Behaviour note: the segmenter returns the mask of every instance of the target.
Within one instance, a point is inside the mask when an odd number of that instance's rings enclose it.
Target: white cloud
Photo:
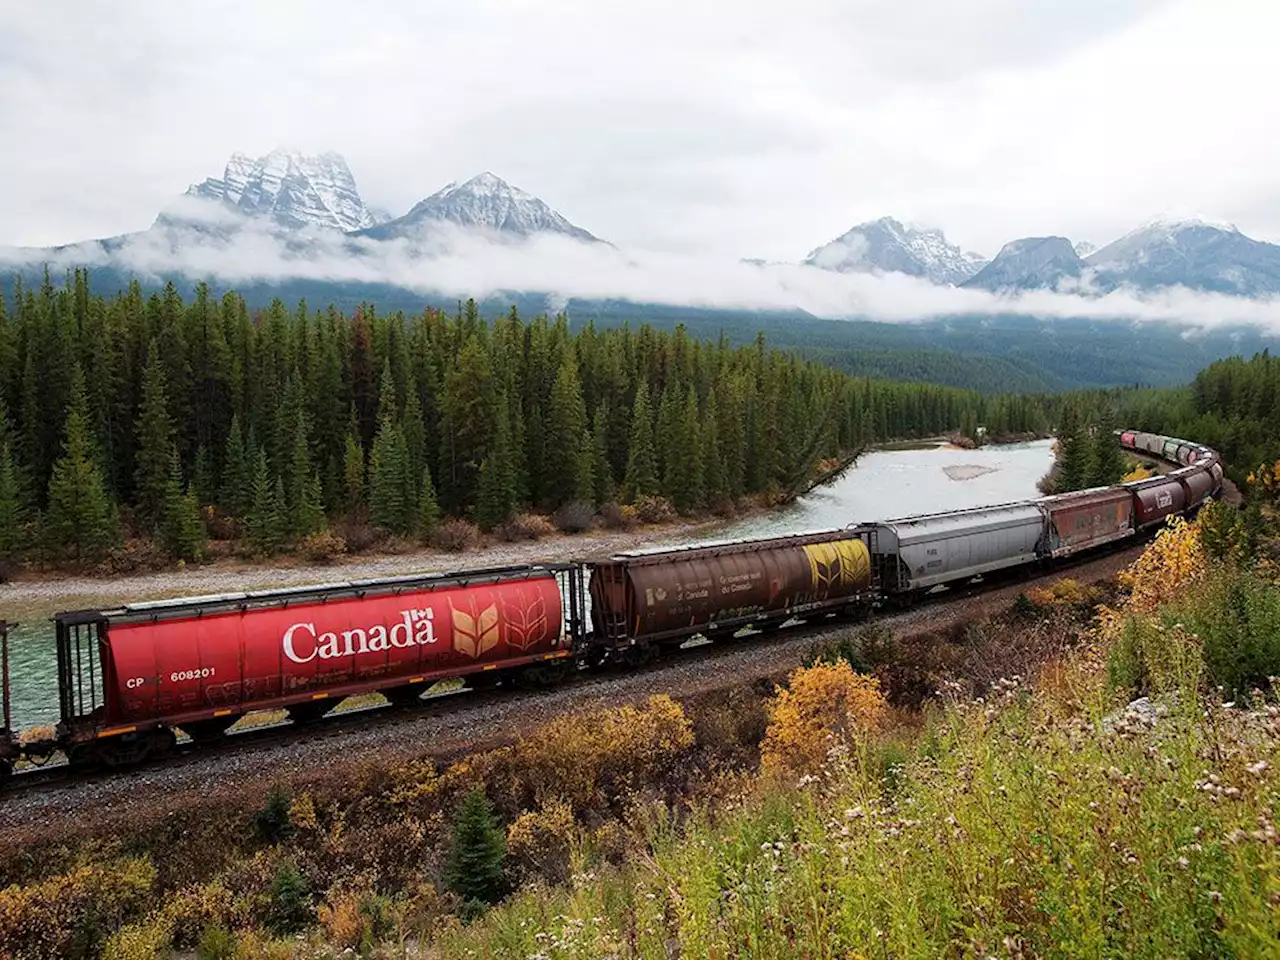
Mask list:
[[[189,276],[211,276],[233,283],[298,279],[391,284],[415,291],[481,299],[511,291],[544,291],[557,303],[573,298],[625,300],[675,305],[746,309],[803,310],[822,317],[908,322],[955,315],[1031,315],[1045,318],[1080,317],[1122,321],[1165,321],[1193,330],[1250,324],[1280,334],[1280,299],[1247,299],[1175,288],[1152,293],[1124,289],[1099,295],[1084,283],[1073,289],[1028,291],[1013,296],[939,286],[901,274],[838,273],[797,264],[753,264],[720,257],[653,251],[636,253],[549,235],[515,243],[445,224],[417,240],[374,241],[329,233],[282,237],[253,220],[237,231],[194,234],[185,228],[153,229],[132,235],[109,254],[96,244],[72,245],[48,261],[55,271],[80,264],[113,265],[145,277],[159,277],[177,269]],[[0,248],[0,267],[30,260],[30,251]],[[213,206],[201,203],[187,212],[199,212]]]
[[[1280,30],[1280,5],[1266,0],[1100,0],[814,0],[788,5],[712,0],[649,0],[621,5],[572,0],[293,2],[117,0],[108,11],[85,0],[0,6],[0,243],[42,245],[140,229],[187,184],[217,173],[233,149],[259,155],[281,143],[345,153],[368,200],[399,212],[448,181],[488,169],[541,196],[575,222],[622,246],[704,257],[795,259],[859,221],[887,214],[941,225],[961,246],[990,254],[1011,237],[1056,233],[1100,243],[1165,210],[1232,219],[1261,239],[1280,240],[1280,102],[1273,96],[1272,45]]]

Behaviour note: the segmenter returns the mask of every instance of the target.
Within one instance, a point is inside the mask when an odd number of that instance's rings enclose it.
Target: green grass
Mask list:
[[[952,705],[939,716],[888,780],[881,747],[833,758],[821,780],[805,785],[762,785],[737,802],[697,808],[679,827],[659,811],[635,824],[636,853],[619,866],[591,865],[588,849],[571,889],[525,891],[480,921],[439,941],[443,956],[666,957],[672,944],[686,957],[908,957],[977,956],[1142,957],[1275,955],[1280,936],[1280,848],[1275,831],[1280,732],[1274,709],[1252,712],[1195,703],[1146,720],[1112,711],[1094,684],[1085,702],[1009,688],[997,703]],[[892,759],[902,762],[901,746],[891,747]]]

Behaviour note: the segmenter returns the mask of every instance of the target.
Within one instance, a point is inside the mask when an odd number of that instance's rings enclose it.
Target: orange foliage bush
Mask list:
[[[0,892],[0,955],[17,960],[53,960],[78,953],[87,956],[95,955],[101,946],[99,939],[138,916],[151,896],[157,872],[148,859],[136,858],[78,868],[35,884],[8,887]]]
[[[876,679],[856,674],[845,660],[798,669],[790,675],[788,687],[780,689],[765,707],[769,720],[762,748],[762,766],[766,772],[774,774],[814,773],[822,767],[834,741],[848,740],[879,728],[885,720],[887,705]]]
[[[1069,606],[1083,605],[1096,598],[1097,590],[1090,586],[1081,584],[1073,578],[1064,578],[1047,587],[1030,588],[1025,593],[1031,603],[1038,607]]]
[[[626,706],[574,715],[544,726],[516,745],[483,754],[454,767],[452,773],[466,779],[483,779],[491,799],[503,809],[513,812],[534,807],[543,797],[560,796],[577,811],[598,810],[627,795],[638,784],[651,784],[678,769],[678,759],[694,745],[693,726],[678,703],[666,695],[651,696],[643,707]]]

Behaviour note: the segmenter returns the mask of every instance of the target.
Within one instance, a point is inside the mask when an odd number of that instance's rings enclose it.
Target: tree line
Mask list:
[[[481,318],[473,300],[450,312],[382,313],[369,304],[348,313],[277,301],[254,313],[234,291],[216,296],[202,283],[186,298],[173,284],[147,296],[136,282],[109,297],[93,291],[87,273],[78,270],[59,285],[15,286],[10,297],[0,296],[0,556],[76,562],[97,560],[126,538],[152,539],[173,557],[198,559],[211,530],[267,554],[300,543],[333,523],[360,524],[397,535],[428,537],[444,517],[466,518],[488,531],[524,509],[544,511],[663,498],[686,514],[794,487],[821,462],[880,440],[923,436],[986,423],[999,432],[1043,429],[1046,403],[1028,398],[856,378],[756,342],[740,346],[691,338],[685,329],[571,327],[567,316]]]

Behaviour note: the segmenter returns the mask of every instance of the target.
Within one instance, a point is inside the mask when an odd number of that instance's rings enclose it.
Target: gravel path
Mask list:
[[[113,577],[49,574],[24,576],[0,587],[0,612],[10,620],[45,616],[78,605],[104,607],[119,603],[280,587],[515,564],[602,558],[616,552],[695,537],[713,537],[725,520],[712,520],[647,527],[624,531],[600,531],[574,536],[559,535],[536,541],[492,544],[473,551],[450,553],[424,549],[404,553],[343,557],[326,564],[284,561],[268,566],[232,560],[141,574]]]
[[[191,806],[226,801],[257,807],[272,783],[284,782],[296,790],[311,782],[330,781],[349,772],[353,783],[372,763],[384,769],[423,757],[444,757],[511,740],[565,713],[641,700],[660,692],[679,698],[738,687],[759,679],[779,677],[800,663],[819,637],[849,629],[848,624],[769,638],[747,638],[672,656],[655,667],[641,671],[608,671],[553,690],[458,696],[420,712],[400,714],[355,730],[318,731],[297,742],[255,744],[211,755],[194,754],[168,765],[60,784],[1,800],[4,824],[0,831],[0,856],[13,855],[24,845],[88,831],[100,836],[129,831],[130,822],[152,821]],[[1069,576],[1087,583],[1109,580],[1141,553],[1142,545],[1071,568],[944,604],[933,604],[877,620],[901,632],[934,631],[1004,610],[1029,584]]]

